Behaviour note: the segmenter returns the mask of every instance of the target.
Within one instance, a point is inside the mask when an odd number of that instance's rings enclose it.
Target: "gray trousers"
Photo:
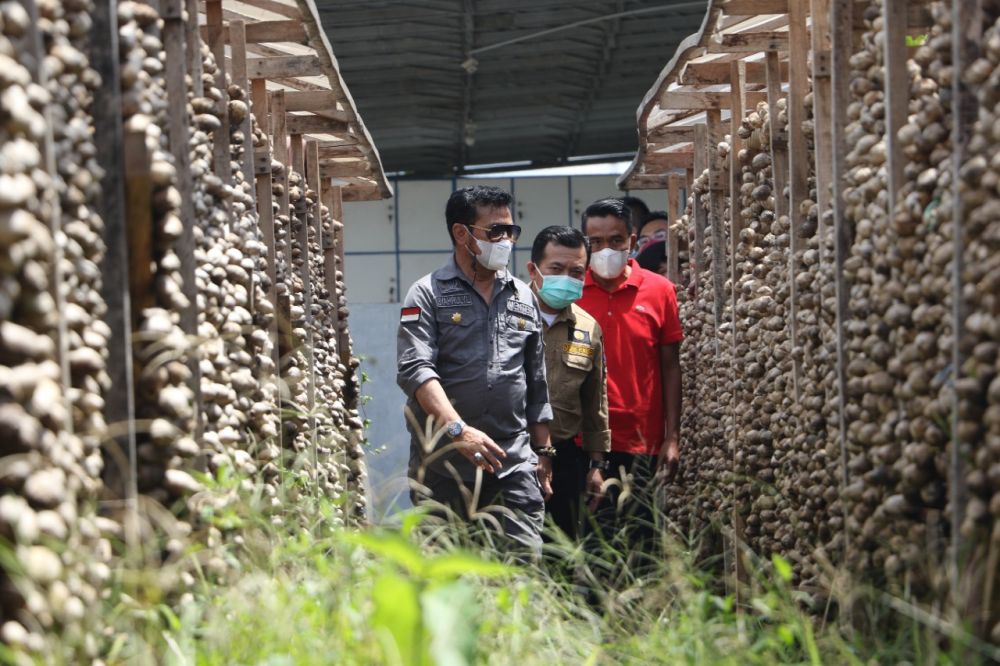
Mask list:
[[[533,465],[525,465],[499,478],[489,473],[483,473],[478,500],[473,496],[475,488],[474,482],[459,482],[454,478],[427,471],[423,482],[431,495],[411,489],[411,499],[414,505],[430,500],[448,507],[460,518],[470,523],[483,523],[489,530],[499,526],[505,536],[535,555],[540,554],[542,545],[541,532],[544,523],[545,507],[540,485]]]

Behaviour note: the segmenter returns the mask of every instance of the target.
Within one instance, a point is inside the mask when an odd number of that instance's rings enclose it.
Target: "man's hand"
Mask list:
[[[595,512],[600,502],[604,495],[604,478],[601,470],[595,467],[588,471],[586,477],[586,492],[589,499],[587,506],[590,512]]]
[[[553,496],[553,491],[551,483],[552,477],[552,462],[550,457],[546,456],[539,456],[536,471],[543,495],[545,501],[549,500]]]
[[[662,483],[668,483],[672,481],[676,475],[679,465],[679,444],[677,440],[668,438],[662,444],[657,462],[656,479]]]
[[[452,442],[453,446],[474,465],[481,468],[485,471],[496,474],[502,466],[500,461],[506,457],[505,451],[487,435],[481,431],[470,426],[466,425],[458,439]],[[480,459],[475,458],[477,453],[481,454]]]

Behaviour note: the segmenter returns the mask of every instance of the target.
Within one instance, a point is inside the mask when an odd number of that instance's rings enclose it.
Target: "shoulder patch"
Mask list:
[[[402,308],[401,310],[400,323],[408,323],[418,321],[422,310],[418,307],[409,307],[407,308]]]
[[[523,317],[527,317],[534,320],[535,316],[535,310],[532,306],[517,300],[511,299],[507,301],[507,310]]]
[[[469,294],[460,294],[456,293],[451,295],[443,295],[436,298],[436,305],[438,308],[459,307],[472,306],[472,296]]]

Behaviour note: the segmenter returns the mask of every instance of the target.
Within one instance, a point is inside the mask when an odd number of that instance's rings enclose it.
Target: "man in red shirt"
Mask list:
[[[606,506],[598,522],[608,538],[618,533],[623,514],[629,517],[625,536],[631,545],[639,546],[653,534],[654,517],[650,490],[654,479],[665,483],[675,476],[679,462],[679,429],[681,405],[681,375],[679,363],[679,345],[683,338],[674,284],[660,275],[641,268],[629,255],[637,241],[629,210],[620,199],[604,199],[591,204],[582,214],[582,228],[591,245],[592,257],[579,305],[597,320],[604,332],[609,404],[609,422],[612,433],[611,453],[606,456],[611,464],[606,476],[621,479],[623,471],[631,476],[630,500],[622,512],[615,512],[618,493],[609,492]]]

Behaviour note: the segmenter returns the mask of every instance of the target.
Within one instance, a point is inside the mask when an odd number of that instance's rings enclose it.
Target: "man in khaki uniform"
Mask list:
[[[544,332],[546,374],[553,420],[548,424],[556,454],[553,464],[553,495],[546,506],[556,525],[572,538],[579,536],[583,502],[586,496],[591,510],[595,509],[603,493],[604,472],[607,468],[604,455],[611,447],[602,332],[595,319],[573,303],[581,295],[589,258],[589,249],[586,239],[579,230],[563,226],[550,226],[540,232],[533,242],[531,261],[528,265],[532,289],[538,297]],[[580,445],[575,441],[579,434]]]

